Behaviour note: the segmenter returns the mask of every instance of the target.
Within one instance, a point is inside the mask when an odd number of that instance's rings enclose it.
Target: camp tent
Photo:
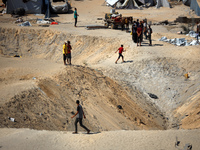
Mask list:
[[[138,7],[137,3],[134,2],[134,0],[126,0],[124,1],[123,1],[119,2],[121,1],[117,2],[116,8],[130,9],[132,9]]]
[[[110,6],[114,6],[119,0],[106,0],[106,1]]]
[[[135,8],[139,7],[139,6],[148,4],[148,6],[153,6],[155,5],[155,1],[153,0],[106,0],[106,1],[108,4],[109,5],[113,7],[116,6],[116,8],[132,9]]]
[[[7,11],[6,13],[10,14],[15,10],[19,8],[24,8],[26,13],[33,14],[40,14],[42,13],[43,1],[44,0],[7,0],[7,4],[6,7],[7,7],[6,11]]]
[[[200,8],[196,0],[183,0],[183,4],[184,4],[191,7],[190,8],[190,9],[195,11],[195,14],[199,16],[200,16]]]
[[[171,7],[168,1],[169,0],[157,0],[156,3],[157,1],[156,8],[165,7],[169,7],[170,8]]]
[[[196,14],[196,15],[200,16],[200,8],[196,0],[192,0],[190,5],[190,9],[194,10]]]

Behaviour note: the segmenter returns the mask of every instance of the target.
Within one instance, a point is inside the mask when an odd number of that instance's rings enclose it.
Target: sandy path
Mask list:
[[[61,150],[65,149],[70,150],[95,150],[93,149],[104,150],[134,150],[138,149],[139,150],[170,150],[183,149],[185,145],[189,143],[192,144],[192,149],[197,150],[200,145],[199,141],[200,137],[200,130],[183,130],[151,131],[128,131],[123,130],[119,131],[112,131],[92,134],[88,135],[84,133],[81,133],[77,135],[74,135],[70,132],[59,132],[51,131],[53,132],[45,131],[38,131],[27,129],[0,129],[0,150],[21,150],[25,149],[34,150],[36,149]],[[175,148],[176,136],[181,143],[178,148]]]

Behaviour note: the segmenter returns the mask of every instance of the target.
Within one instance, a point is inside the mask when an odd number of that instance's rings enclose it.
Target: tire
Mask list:
[[[103,25],[106,26],[108,28],[110,26],[108,25],[110,24],[106,23]]]
[[[115,29],[115,24],[113,22],[111,25],[111,29]]]

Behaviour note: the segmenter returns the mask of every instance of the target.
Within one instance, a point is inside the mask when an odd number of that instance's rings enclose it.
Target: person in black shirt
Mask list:
[[[152,41],[151,37],[152,31],[151,25],[150,24],[147,31],[149,40],[149,46],[152,46]]]
[[[86,117],[83,111],[82,106],[78,103],[80,103],[78,99],[76,102],[77,106],[77,110],[76,114],[71,117],[72,118],[74,118],[76,115],[75,126],[75,132],[73,132],[73,134],[77,134],[78,133],[77,130],[77,123],[79,122],[81,127],[83,127],[86,131],[87,129],[87,134],[91,133],[90,132],[90,130],[82,124],[82,120],[84,116],[85,119]]]

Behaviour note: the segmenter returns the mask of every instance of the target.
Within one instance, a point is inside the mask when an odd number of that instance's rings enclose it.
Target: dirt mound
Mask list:
[[[76,111],[75,99],[80,99],[86,113],[88,119],[84,121],[88,127],[94,131],[125,129],[165,129],[165,119],[161,113],[151,106],[141,106],[133,101],[131,97],[128,95],[126,90],[118,84],[107,77],[95,71],[95,70],[79,66],[72,66],[66,68],[59,74],[51,78],[41,79],[37,82],[37,88],[22,92],[14,97],[8,102],[0,107],[0,113],[1,127],[29,128],[43,130],[41,129],[52,130],[67,130],[69,131],[74,129],[73,120],[70,118]],[[10,121],[8,117],[15,118],[15,122]],[[119,109],[118,104],[122,107]],[[142,100],[141,96],[140,100]]]

